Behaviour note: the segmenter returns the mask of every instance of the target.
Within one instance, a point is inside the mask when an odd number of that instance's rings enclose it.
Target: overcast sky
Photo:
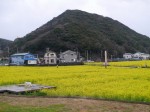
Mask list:
[[[42,25],[46,23],[54,17],[58,16],[59,15],[68,9],[77,9],[105,16],[110,17],[121,22],[137,32],[150,37],[150,12],[149,14],[150,8],[150,0],[0,0],[0,38],[9,39],[9,40],[13,40],[18,37],[22,37],[34,30]]]

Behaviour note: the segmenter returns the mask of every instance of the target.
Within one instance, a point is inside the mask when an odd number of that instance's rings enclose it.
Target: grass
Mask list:
[[[0,112],[67,112],[67,109],[63,106],[65,105],[52,105],[48,107],[38,107],[24,106],[26,107],[22,106],[16,106],[10,105],[6,103],[0,103]]]
[[[148,68],[130,68],[118,67],[114,67],[114,65],[122,65],[123,67],[122,63],[126,63],[125,67],[126,66],[129,66],[136,63],[136,66],[138,66],[145,63],[145,61],[137,61],[140,63],[134,62],[130,62],[133,63],[127,62],[118,62],[109,64],[113,66],[109,66],[106,70],[100,63],[87,64],[82,66],[60,66],[59,68],[55,67],[18,67],[20,66],[14,67],[0,67],[0,85],[16,84],[23,83],[26,81],[29,81],[33,83],[36,83],[44,85],[57,86],[57,90],[44,90],[37,92],[31,94],[33,95],[39,95],[54,96],[75,97],[87,97],[101,99],[121,100],[125,101],[142,102],[150,102],[150,69]],[[149,66],[150,61],[147,61],[147,62]]]

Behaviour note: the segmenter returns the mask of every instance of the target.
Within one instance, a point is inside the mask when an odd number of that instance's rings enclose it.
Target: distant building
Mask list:
[[[16,53],[18,54],[14,54],[10,56],[10,64],[19,65],[33,65],[37,64],[37,57],[36,59],[35,55],[28,53]]]
[[[132,59],[133,58],[133,54],[131,53],[125,53],[124,55],[123,53],[123,58],[126,59]]]
[[[45,65],[46,64],[56,64],[57,62],[57,56],[55,52],[51,51],[50,52],[48,48],[44,56]]]
[[[144,53],[138,52],[137,52],[133,54],[133,58],[136,58],[141,59],[141,58]]]
[[[78,60],[78,58],[77,60],[78,56],[77,52],[71,51],[72,50],[67,50],[67,51],[60,53],[60,62],[64,63],[73,62],[77,62]]]
[[[148,54],[143,53],[142,55],[141,53],[141,58],[144,60],[150,59],[150,55]]]
[[[133,58],[144,59],[145,60],[150,58],[150,55],[145,53],[138,52],[134,54],[133,53]]]
[[[140,60],[145,60],[150,59],[150,54],[143,53],[139,52],[137,52],[133,54],[131,53],[127,53],[123,54],[123,58],[126,59]]]

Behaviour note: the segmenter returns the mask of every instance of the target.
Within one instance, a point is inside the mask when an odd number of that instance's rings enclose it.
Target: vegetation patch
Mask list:
[[[16,106],[10,105],[6,103],[0,103],[0,111],[3,112],[67,112],[67,109],[65,109],[64,105],[52,105],[48,107],[40,107],[36,106],[38,107],[24,106]]]

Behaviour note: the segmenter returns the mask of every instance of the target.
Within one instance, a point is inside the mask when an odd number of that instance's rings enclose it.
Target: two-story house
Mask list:
[[[78,60],[77,61],[78,56],[77,52],[71,51],[72,50],[67,50],[67,51],[60,53],[60,62],[64,63],[73,62],[77,62]]]

